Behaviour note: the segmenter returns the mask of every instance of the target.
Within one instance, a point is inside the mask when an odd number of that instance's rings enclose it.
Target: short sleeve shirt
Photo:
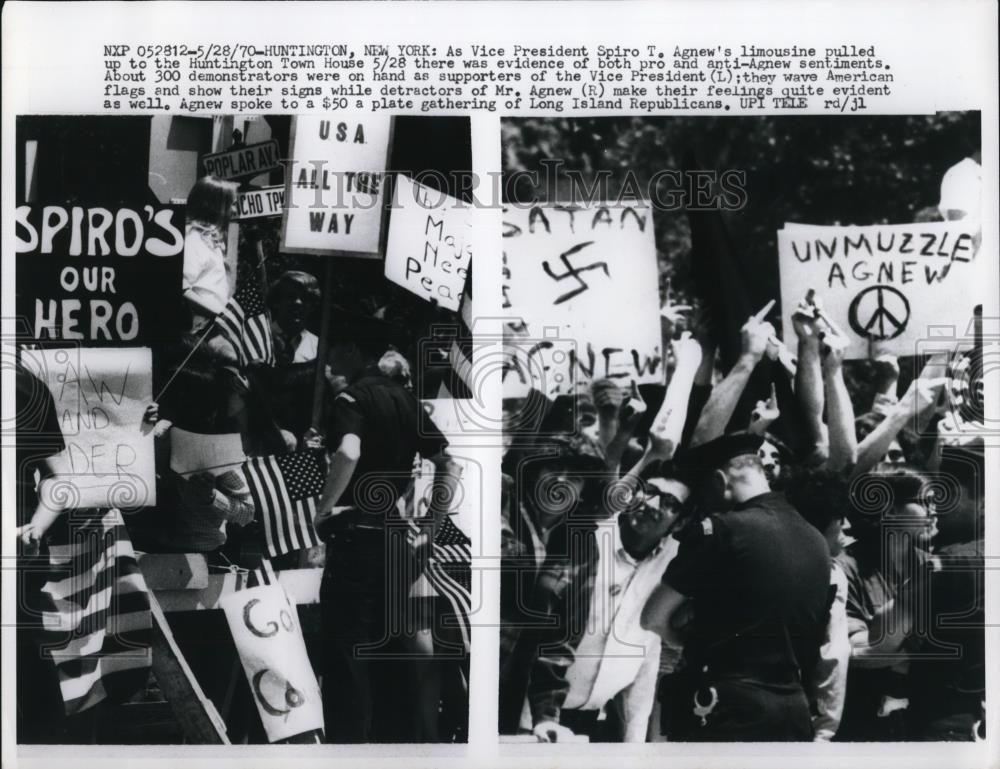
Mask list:
[[[445,449],[448,443],[413,394],[402,385],[377,373],[359,379],[335,397],[327,434],[327,443],[331,450],[335,450],[345,435],[354,434],[360,438],[361,450],[357,467],[339,504],[354,506],[373,514],[390,512],[409,483],[415,454],[419,452],[423,458],[431,458]]]
[[[710,654],[713,649],[724,655],[723,646],[734,641],[737,633],[742,638],[773,637],[783,621],[800,657],[806,650],[806,639],[814,639],[818,629],[825,629],[830,577],[830,554],[824,538],[780,494],[768,493],[751,499],[729,512],[692,524],[679,538],[680,548],[664,574],[664,582],[694,601],[693,648],[697,653]],[[774,661],[787,658],[786,644],[771,643],[762,645],[774,654]],[[767,659],[755,658],[753,662],[766,663]]]

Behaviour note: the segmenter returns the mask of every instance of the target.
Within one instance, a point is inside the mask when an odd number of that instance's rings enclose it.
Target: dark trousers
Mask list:
[[[401,662],[398,652],[398,630],[395,626],[396,607],[407,598],[395,574],[387,572],[387,564],[398,560],[386,556],[386,536],[381,532],[348,532],[336,536],[327,547],[327,563],[322,582],[320,598],[322,618],[324,659],[322,688],[326,737],[332,743],[360,743],[398,740],[401,721],[396,711],[407,698],[401,694]]]
[[[746,677],[732,677],[708,679],[699,682],[698,703],[707,706],[712,700],[712,689],[717,699],[715,706],[703,718],[695,713],[695,687],[683,678],[672,676],[664,680],[678,685],[668,695],[670,700],[668,737],[670,741],[724,742],[735,741],[811,741],[814,736],[808,700],[800,684],[796,682],[774,683]]]

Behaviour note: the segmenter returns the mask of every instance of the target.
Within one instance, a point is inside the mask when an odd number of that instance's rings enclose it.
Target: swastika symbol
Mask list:
[[[547,275],[558,282],[568,278],[574,278],[579,284],[576,288],[561,295],[553,303],[560,304],[578,295],[589,288],[589,284],[580,276],[581,273],[598,268],[602,269],[609,278],[610,274],[607,263],[603,261],[597,262],[581,267],[575,267],[570,260],[570,256],[593,244],[592,240],[574,246],[558,257],[566,269],[563,273],[557,274],[553,271],[548,261],[543,262],[542,266]]]

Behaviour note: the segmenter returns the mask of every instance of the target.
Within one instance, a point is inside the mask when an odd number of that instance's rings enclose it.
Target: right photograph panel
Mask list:
[[[981,125],[978,111],[909,116],[678,118],[524,118],[503,120],[504,459],[503,464],[499,732],[504,742],[965,741],[983,739],[984,679],[983,554],[984,527],[982,270],[995,255],[981,252]]]

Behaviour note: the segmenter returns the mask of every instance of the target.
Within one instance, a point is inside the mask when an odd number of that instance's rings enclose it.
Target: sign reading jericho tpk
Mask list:
[[[976,254],[976,226],[958,221],[861,226],[814,226],[788,223],[778,234],[778,243],[783,325],[786,339],[792,328],[791,314],[810,288],[822,299],[825,314],[850,337],[848,359],[867,358],[871,352],[916,355],[918,344],[945,326],[953,326],[958,335],[966,333],[976,305],[983,302],[981,272]]]
[[[427,301],[432,301],[449,310],[458,311],[472,256],[472,211],[469,205],[399,174],[396,179],[387,243],[385,273],[387,278]]]
[[[282,216],[284,208],[284,186],[279,186],[239,191],[237,201],[237,212],[234,219],[240,221],[258,218]]]
[[[660,333],[658,279],[652,212],[642,203],[620,204],[563,205],[505,208],[503,216],[503,305],[506,316],[524,321],[515,338],[517,354],[507,355],[505,377],[515,377],[550,396],[571,392],[597,378],[611,378],[626,387],[633,383],[662,383],[664,377]]]
[[[382,258],[385,206],[385,172],[388,161],[392,122],[388,115],[334,115],[328,117],[307,115],[293,117],[291,133],[291,159],[285,174],[285,208],[282,226],[281,249],[288,252]]]
[[[280,153],[278,142],[273,140],[244,146],[222,152],[204,155],[201,160],[205,173],[214,175],[222,179],[235,179],[251,177],[276,169],[280,166]]]

